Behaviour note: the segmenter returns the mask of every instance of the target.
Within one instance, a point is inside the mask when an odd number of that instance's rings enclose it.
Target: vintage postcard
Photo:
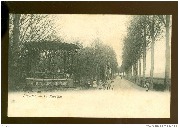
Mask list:
[[[171,79],[171,44],[172,22],[172,15],[143,15],[101,14],[19,14],[9,13],[9,34],[8,69],[8,117],[70,117],[103,118],[170,118]]]

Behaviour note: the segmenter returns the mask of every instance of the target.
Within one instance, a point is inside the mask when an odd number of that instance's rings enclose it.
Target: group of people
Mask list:
[[[120,76],[121,80],[123,77],[121,74]]]

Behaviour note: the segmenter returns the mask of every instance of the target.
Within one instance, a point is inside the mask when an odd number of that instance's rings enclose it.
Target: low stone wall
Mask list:
[[[69,86],[69,88],[73,87],[73,79],[42,79],[30,78],[26,78],[26,84],[24,88],[24,91],[30,91],[35,90],[42,91],[57,90],[64,88],[68,88]]]
[[[153,78],[153,84],[154,82],[153,89],[159,91],[164,91],[166,88],[164,84],[164,80],[166,79],[162,78],[159,78],[155,77],[157,78]],[[141,87],[144,87],[143,82],[143,78],[142,77],[140,78],[135,79],[135,78],[132,77],[132,78],[127,79],[126,77],[126,79],[136,84]],[[168,85],[170,90],[171,86],[171,80],[170,78],[168,83],[170,84]],[[149,81],[150,83],[150,77],[146,77],[146,81]]]

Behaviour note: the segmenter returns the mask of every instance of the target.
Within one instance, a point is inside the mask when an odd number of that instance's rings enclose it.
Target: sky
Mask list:
[[[72,41],[77,40],[83,43],[84,46],[87,46],[91,44],[94,40],[98,38],[105,44],[111,46],[114,50],[116,54],[118,63],[120,65],[122,60],[121,57],[122,50],[123,44],[123,39],[126,35],[127,31],[127,27],[129,22],[131,18],[131,16],[123,15],[84,15],[86,14],[78,15],[72,14],[70,15],[57,15],[55,16],[57,20],[55,21],[56,29],[58,36],[63,37],[64,40],[72,42]]]
[[[89,14],[63,14],[59,15],[55,14],[54,16],[56,20],[55,19],[54,24],[56,27],[57,34],[60,38],[61,36],[65,41],[69,42],[78,41],[82,42],[83,45],[86,46],[90,45],[95,39],[99,38],[103,43],[112,47],[116,54],[119,67],[120,66],[122,62],[122,56],[123,40],[127,33],[127,28],[129,25],[132,16],[128,15],[112,15]],[[154,67],[154,71],[155,77],[162,77],[164,76],[165,64],[165,35],[163,38],[158,41],[155,42],[155,54]],[[151,50],[147,51],[147,58],[146,62],[147,64],[146,70],[146,74],[148,77],[150,73],[151,61],[151,56],[150,58],[151,52],[149,51]]]

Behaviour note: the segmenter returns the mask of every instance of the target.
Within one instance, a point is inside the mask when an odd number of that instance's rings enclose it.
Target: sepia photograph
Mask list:
[[[71,2],[67,1],[10,1],[2,1],[1,4],[1,104],[1,119],[2,127],[11,127],[11,124],[44,124],[45,127],[51,124],[58,127],[58,124],[121,124],[121,126],[135,125],[139,125],[147,127],[177,127],[178,119],[178,10],[178,2],[148,1],[137,2],[123,1],[119,2],[107,1],[75,1]]]
[[[172,15],[135,15],[113,14],[21,14],[9,13],[9,30],[8,65],[8,100],[7,117],[70,117],[93,118],[170,118],[171,90],[171,54],[172,20]]]

